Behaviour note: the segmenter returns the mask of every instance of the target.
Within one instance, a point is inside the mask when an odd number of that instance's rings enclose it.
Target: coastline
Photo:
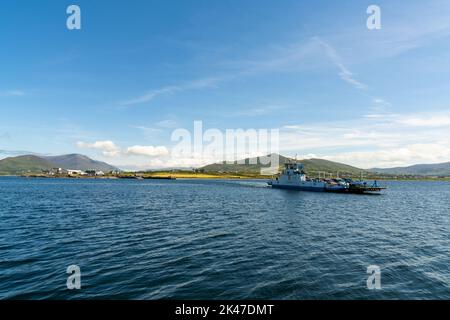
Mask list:
[[[123,180],[166,180],[187,179],[210,180],[214,179],[227,180],[267,180],[271,178],[271,176],[266,176],[246,174],[198,173],[178,172],[180,173],[168,173],[159,172],[154,174],[135,174],[128,173],[120,175],[88,176],[49,175],[41,174],[0,174],[0,177],[13,177],[32,178],[55,179],[90,179],[95,180],[100,179]],[[450,182],[450,177],[401,177],[399,178],[382,176],[384,177],[371,176],[369,177],[365,177],[366,180],[391,181],[428,181],[432,182],[435,181]],[[354,179],[357,180],[356,176]]]

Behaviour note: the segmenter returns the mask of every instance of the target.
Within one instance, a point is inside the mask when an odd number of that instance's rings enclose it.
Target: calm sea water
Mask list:
[[[380,196],[326,194],[267,189],[263,181],[201,181],[187,180],[165,181],[32,179],[2,177],[0,183],[0,298],[29,299],[170,299],[432,299],[450,299],[450,184],[442,182],[387,182],[388,191]],[[66,287],[66,268],[74,263],[81,268],[81,290],[69,291]],[[368,290],[366,285],[368,265],[378,265],[381,269],[381,290]]]

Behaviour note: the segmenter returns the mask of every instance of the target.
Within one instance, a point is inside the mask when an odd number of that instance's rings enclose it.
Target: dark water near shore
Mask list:
[[[0,298],[31,299],[115,298],[132,299],[364,299],[450,299],[450,184],[443,182],[387,182],[389,190],[382,196],[369,196],[311,193],[268,189],[263,181],[200,181],[186,180],[168,181],[27,179],[2,177],[0,181]],[[73,263],[81,267],[82,289],[70,292],[66,287],[66,268]],[[381,290],[368,290],[366,286],[368,265],[378,265],[381,269]]]

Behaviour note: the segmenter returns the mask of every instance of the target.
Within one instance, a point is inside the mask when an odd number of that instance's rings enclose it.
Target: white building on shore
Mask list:
[[[69,176],[81,176],[79,175],[83,176],[87,173],[81,170],[74,170],[68,169],[67,172]]]

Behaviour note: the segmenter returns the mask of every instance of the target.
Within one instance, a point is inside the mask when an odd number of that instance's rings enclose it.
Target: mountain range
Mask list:
[[[303,159],[297,161],[304,164],[306,173],[322,172],[335,173],[339,171],[342,174],[356,175],[358,176],[362,173],[367,173],[365,170],[341,163],[320,159]],[[258,158],[246,158],[245,160],[239,161],[243,164],[236,164],[238,163],[231,164],[224,162],[209,165],[199,168],[205,172],[222,172],[233,173],[237,172],[242,173],[257,174],[260,172],[261,168],[268,167],[267,165],[262,165]],[[279,164],[281,168],[286,162],[295,160],[278,154],[274,154],[270,156],[279,156]]]
[[[116,167],[104,162],[94,160],[86,156],[78,154],[69,154],[67,155],[55,156],[25,155],[7,158],[0,160],[0,174],[10,174],[37,173],[54,168],[60,168],[76,170],[100,170],[106,172],[121,170]],[[340,163],[322,159],[303,159],[298,161],[305,165],[305,171],[311,174],[322,172],[334,173],[338,172],[342,175],[347,175],[358,176],[362,173],[365,176],[380,174],[385,175],[437,176],[450,176],[450,162],[437,164],[420,164],[406,167],[386,168],[375,168],[366,170]],[[241,173],[246,174],[259,174],[261,168],[266,167],[257,158],[247,158],[240,163],[229,164],[224,162],[207,165],[197,169],[206,172]],[[294,160],[281,155],[275,154],[279,159],[280,168],[288,161]]]
[[[23,155],[24,156],[11,157],[0,160],[0,174],[19,174],[31,172],[33,173],[37,173],[54,168],[61,168],[75,170],[100,170],[106,172],[117,170],[119,169],[104,162],[97,161],[83,155],[77,154],[67,154],[69,155],[53,156]]]
[[[386,168],[361,169],[356,167],[340,163],[322,159],[302,159],[298,161],[305,165],[305,171],[310,173],[319,172],[337,173],[338,172],[342,175],[349,174],[347,175],[358,176],[362,173],[365,176],[385,175],[389,176],[396,175],[423,176],[450,176],[450,162],[437,164],[420,164],[406,167]],[[223,162],[209,165],[199,168],[206,172],[231,172],[250,173],[257,174],[263,166],[258,160],[257,164],[249,164],[251,159],[251,163],[255,163],[256,158],[248,159],[248,158],[244,160],[245,164],[230,164]],[[279,163],[281,167],[288,161],[293,159],[279,155]]]
[[[408,175],[431,176],[450,176],[450,161],[445,163],[431,164],[419,164],[405,167],[385,168],[375,168],[369,170],[372,172],[384,174],[403,175]]]

